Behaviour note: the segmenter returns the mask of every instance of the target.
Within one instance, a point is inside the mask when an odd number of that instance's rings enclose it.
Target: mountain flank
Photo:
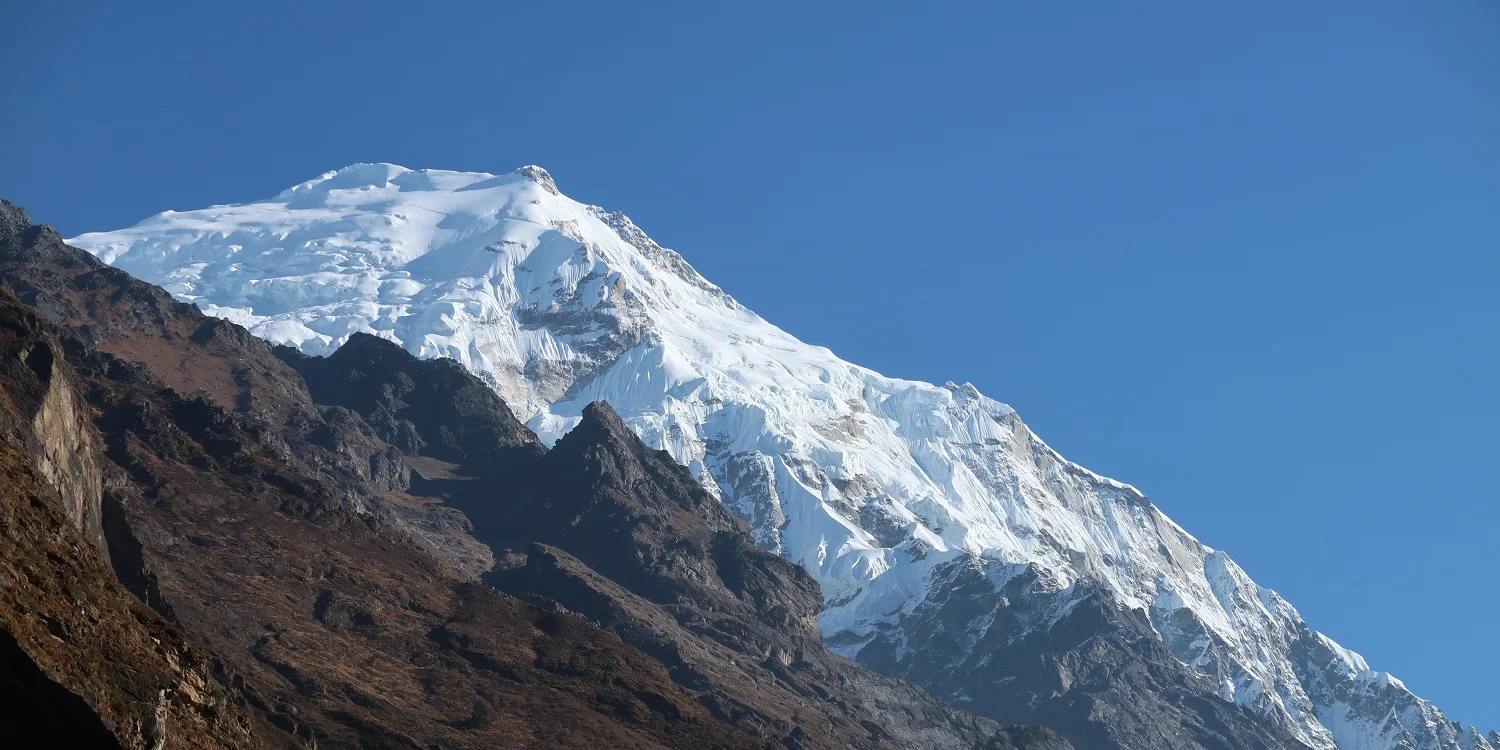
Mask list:
[[[944,701],[999,721],[1047,724],[1089,747],[1226,750],[1303,746],[1321,750],[1495,750],[1495,744],[1311,626],[1290,602],[1257,583],[1226,554],[1202,544],[1136,488],[1074,464],[1044,442],[1014,410],[965,383],[926,383],[887,377],[803,342],[750,311],[618,212],[572,200],[546,170],[531,165],[503,175],[357,163],[313,178],[260,201],[155,215],[129,228],[79,236],[72,243],[266,339],[316,357],[330,355],[362,333],[390,340],[420,358],[452,358],[494,390],[545,446],[556,444],[587,419],[591,404],[604,400],[645,446],[666,451],[705,491],[746,522],[755,545],[800,566],[820,587],[818,626],[829,649],[887,674],[913,680]],[[450,495],[497,554],[495,584],[511,586],[501,575],[557,529],[520,534],[458,491],[412,480],[415,487]],[[620,568],[633,577],[625,589],[651,602],[667,601],[652,569]],[[1003,345],[1005,333],[972,321],[975,345]],[[468,474],[429,464],[416,473],[425,483]],[[661,564],[695,570],[691,551]],[[577,517],[587,525],[595,507],[584,506]]]
[[[823,649],[815,625],[822,597],[810,576],[756,546],[744,527],[668,457],[647,449],[605,404],[595,405],[570,439],[549,452],[488,386],[452,362],[422,361],[375,337],[358,337],[325,360],[283,350],[68,246],[10,203],[0,203],[0,468],[7,477],[0,505],[0,727],[38,747],[280,747],[1067,748],[1067,742],[1044,728],[1008,728],[945,706],[910,684],[878,675]]]

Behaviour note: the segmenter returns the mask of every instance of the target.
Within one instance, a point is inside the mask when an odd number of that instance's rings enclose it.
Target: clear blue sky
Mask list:
[[[69,235],[127,225],[158,211],[259,198],[356,160],[493,172],[538,162],[575,198],[623,210],[738,298],[793,333],[891,375],[968,382],[1015,406],[1037,431],[1075,461],[1137,485],[1206,544],[1227,550],[1259,581],[1284,593],[1314,624],[1464,721],[1500,730],[1500,585],[1495,543],[1500,522],[1500,339],[1500,6],[1490,0],[1371,2],[1231,2],[891,4],[838,3],[700,4],[479,3],[438,12],[421,3],[294,4],[10,3],[0,24],[0,192]]]

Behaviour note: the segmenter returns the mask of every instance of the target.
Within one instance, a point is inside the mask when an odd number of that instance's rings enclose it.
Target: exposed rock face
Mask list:
[[[101,471],[94,436],[74,372],[61,358],[62,344],[43,322],[6,291],[0,289],[0,601],[0,735],[15,747],[250,748],[254,720],[234,702],[222,666],[125,590],[109,570],[101,525]]]
[[[58,494],[75,526],[104,550],[101,514],[102,478],[99,462],[99,448],[86,410],[71,377],[64,372],[52,342],[38,341],[17,356],[37,378],[46,391],[30,425],[36,444],[37,469]]]
[[[523,460],[527,456],[539,456],[544,450],[536,435],[522,425],[498,395],[451,359],[419,360],[390,342],[367,334],[356,334],[328,358],[309,357],[289,347],[276,347],[276,354],[300,372],[321,403],[348,408],[361,415],[380,439],[412,456],[427,456],[446,462],[485,465]]]
[[[327,361],[272,350],[266,343],[66,246],[7,203],[0,208],[0,427],[5,427],[0,630],[0,694],[29,696],[0,710],[0,725],[19,736],[130,747],[673,747],[677,748],[846,747],[1065,748],[1046,730],[1009,730],[939,704],[916,687],[874,674],[822,650],[815,624],[822,594],[800,569],[756,548],[742,527],[673,462],[643,447],[604,406],[564,447],[548,453],[485,385],[452,363],[423,362],[382,341],[360,339]],[[494,560],[486,542],[526,544],[493,576],[524,599],[475,581]],[[29,710],[39,705],[67,721],[47,724]],[[501,519],[527,525],[499,534]],[[554,511],[542,495],[561,492]]]
[[[860,659],[879,670],[918,682],[956,705],[1004,721],[1039,721],[1066,732],[1077,746],[1093,748],[1224,747],[1280,748],[1296,746],[1234,705],[1212,696],[1213,686],[1180,665],[1160,642],[1140,635],[1149,624],[1142,613],[1122,609],[1106,588],[1080,585],[1061,590],[1050,588],[1033,567],[1000,565],[977,556],[948,563],[938,569],[935,591],[905,622],[905,640],[882,636],[864,647]],[[970,664],[966,656],[974,652],[991,655],[980,664]],[[976,683],[995,686],[984,693],[971,689]]]

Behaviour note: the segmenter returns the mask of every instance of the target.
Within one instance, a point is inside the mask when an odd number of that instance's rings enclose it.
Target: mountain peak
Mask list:
[[[580,425],[609,434],[622,437],[631,434],[624,422],[608,402],[600,400],[589,403],[582,411]]]
[[[1037,570],[1035,591],[997,600],[1074,610],[1055,596],[1094,581],[1125,612],[1146,612],[1136,636],[1162,640],[1177,661],[1157,667],[1193,673],[1179,684],[1196,684],[1317,750],[1358,746],[1394,705],[1419,705],[1420,720],[1401,719],[1422,750],[1454,750],[1438,737],[1446,720],[1436,709],[1396,684],[1359,682],[1343,669],[1322,673],[1336,658],[1289,605],[1174,523],[1132,487],[1095,474],[1054,452],[1008,409],[965,382],[944,386],[885,377],[809,345],[746,310],[619,214],[564,198],[542,200],[533,186],[560,196],[550,172],[532,164],[502,176],[356,164],[293,189],[295,197],[156,218],[126,230],[75,237],[78,246],[262,336],[312,354],[329,353],[357,331],[378,332],[421,358],[451,356],[493,388],[547,444],[581,424],[585,432],[633,432],[647,449],[664,450],[748,524],[757,544],[803,566],[820,583],[828,604],[819,621],[827,638],[847,657],[888,662],[960,701],[1024,685],[972,682],[973,666],[994,655],[954,641],[952,653],[909,648],[911,632],[992,633],[969,609],[939,623],[929,587],[951,563],[977,556],[991,578],[973,595],[985,600],[1021,566]],[[1326,727],[1308,705],[1330,711],[1367,687],[1380,695],[1361,704],[1359,717]],[[1040,613],[1033,624],[993,645],[1020,659],[1018,642],[1051,637]],[[1054,655],[1065,661],[1068,641],[1060,634]],[[1166,704],[1187,706],[1189,695],[1176,693]],[[1172,715],[1153,718],[1172,725],[1190,717]],[[607,400],[614,414],[589,404]]]
[[[11,232],[30,227],[32,223],[25,209],[5,199],[0,199],[0,231],[5,231],[7,235]]]
[[[357,356],[368,359],[388,357],[392,356],[403,359],[412,357],[400,345],[387,338],[361,331],[353,333],[334,355],[347,358]]]
[[[392,180],[413,171],[403,166],[387,163],[355,163],[336,170],[328,171],[317,177],[294,186],[279,193],[275,198],[284,199],[312,195],[324,195],[333,190],[341,190],[388,186]]]
[[[526,165],[517,169],[514,173],[524,176],[536,182],[546,190],[554,195],[561,195],[552,175],[542,167],[535,165]]]

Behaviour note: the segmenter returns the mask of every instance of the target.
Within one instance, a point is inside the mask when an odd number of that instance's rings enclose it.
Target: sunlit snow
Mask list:
[[[489,382],[548,443],[570,430],[589,401],[607,399],[648,444],[669,451],[750,523],[759,543],[806,567],[821,583],[828,605],[821,626],[851,654],[876,625],[891,624],[922,601],[932,568],[967,555],[1037,569],[1060,590],[1081,579],[1099,580],[1129,606],[1145,611],[1177,658],[1206,675],[1218,675],[1221,695],[1272,716],[1317,748],[1493,748],[1470,729],[1466,735],[1392,677],[1370,671],[1363,659],[1307,628],[1294,608],[1168,519],[1136,489],[1073,465],[1048,447],[1010,409],[966,384],[936,385],[884,377],[798,340],[746,309],[622,216],[563,197],[545,171],[535,167],[498,175],[359,164],[299,184],[266,201],[159,214],[125,230],[77,236],[71,243],[271,340],[326,355],[359,330],[392,339],[422,357],[452,356]]]

